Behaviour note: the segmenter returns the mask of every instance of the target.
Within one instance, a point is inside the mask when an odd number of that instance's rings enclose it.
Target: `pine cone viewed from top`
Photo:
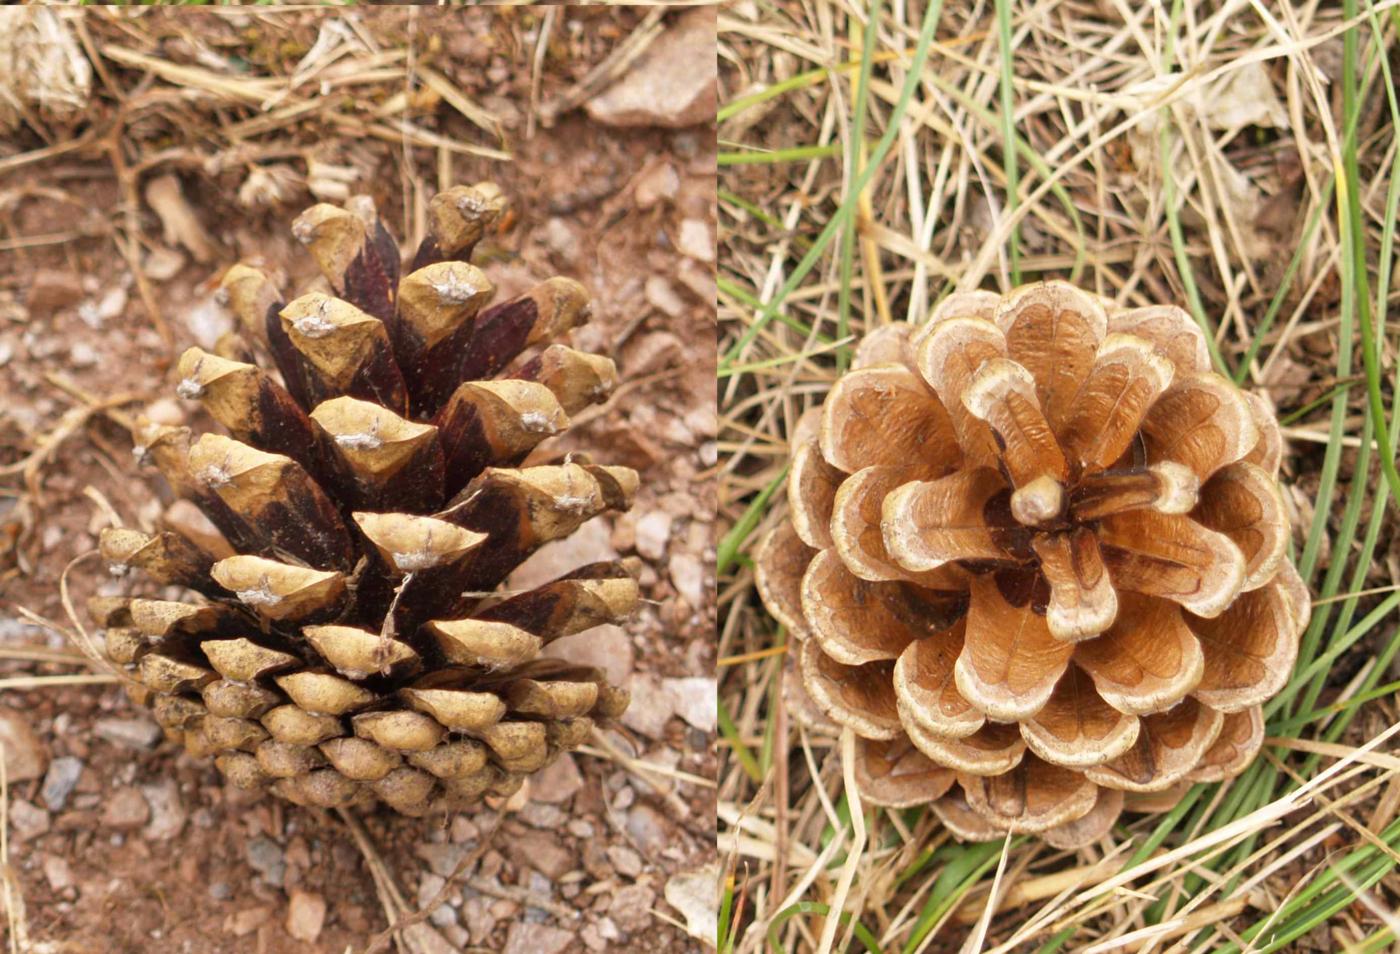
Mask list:
[[[605,511],[627,510],[638,481],[634,470],[591,463],[583,456],[524,464],[538,443],[568,427],[570,415],[607,397],[617,378],[612,360],[575,351],[556,340],[588,317],[587,293],[573,280],[552,277],[521,296],[491,306],[492,282],[469,261],[474,247],[504,211],[499,189],[484,183],[449,189],[430,200],[429,234],[402,275],[398,248],[365,197],[342,208],[320,204],[297,217],[292,232],[309,248],[332,291],[285,299],[266,274],[241,264],[228,270],[221,287],[240,325],[211,352],[192,347],[179,359],[179,396],[197,401],[228,433],[202,433],[142,419],[134,435],[137,453],[207,517],[207,532],[185,520],[151,534],[125,528],[103,531],[100,550],[115,570],[137,567],[154,582],[191,590],[183,599],[95,599],[90,609],[104,628],[108,658],[129,675],[128,692],[194,755],[211,755],[232,783],[322,807],[381,801],[411,816],[465,808],[489,794],[507,795],[560,752],[585,742],[595,721],[619,717],[629,699],[599,672],[540,656],[549,640],[628,617],[638,600],[638,584],[616,563],[592,563],[527,593],[494,592],[531,553]]]
[[[1263,743],[1262,705],[1287,681],[1311,607],[1308,589],[1284,554],[1289,533],[1276,480],[1283,448],[1278,425],[1266,404],[1211,371],[1205,338],[1187,313],[1173,306],[1123,309],[1062,282],[1044,282],[1001,296],[988,292],[954,294],[924,324],[883,326],[861,341],[853,366],[792,434],[787,518],[761,542],[756,558],[758,590],[770,612],[796,639],[796,695],[859,737],[861,794],[875,803],[899,807],[928,802],[958,837],[982,840],[1030,831],[1061,847],[1082,845],[1106,833],[1123,808],[1155,801],[1191,782],[1219,780],[1242,772]]]

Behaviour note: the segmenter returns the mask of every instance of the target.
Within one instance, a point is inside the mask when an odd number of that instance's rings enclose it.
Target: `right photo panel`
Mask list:
[[[1384,951],[1400,931],[1400,663],[1400,560],[1394,225],[1399,204],[1395,11],[1368,3],[877,2],[731,3],[718,13],[718,837],[721,868],[716,945],[720,952]]]

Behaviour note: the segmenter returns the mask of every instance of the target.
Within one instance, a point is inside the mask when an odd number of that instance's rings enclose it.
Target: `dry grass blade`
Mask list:
[[[865,5],[822,0],[728,9],[720,19],[722,143],[736,157],[722,170],[720,510],[727,534],[719,553],[722,767],[720,840],[736,864],[725,953],[841,948],[829,922],[839,912],[887,951],[945,950],[1276,950],[1326,922],[1331,943],[1374,950],[1388,921],[1363,903],[1327,922],[1362,892],[1393,910],[1398,788],[1392,754],[1400,635],[1394,628],[1400,525],[1378,457],[1377,394],[1387,423],[1397,420],[1395,306],[1393,219],[1400,202],[1390,66],[1400,39],[1396,2],[1307,8],[1240,1],[1215,5],[1106,3]],[[786,445],[804,411],[821,402],[850,358],[849,342],[892,319],[919,322],[951,290],[1008,290],[1016,265],[1022,282],[1067,277],[1126,308],[1163,300],[1190,306],[1222,370],[1266,400],[1286,423],[1283,468],[1294,558],[1313,594],[1315,615],[1284,699],[1265,713],[1270,754],[1232,784],[1194,789],[1166,818],[1126,815],[1108,836],[1077,852],[1053,852],[1027,837],[998,852],[956,842],[927,811],[865,811],[868,839],[859,861],[832,849],[856,821],[836,737],[794,725],[782,666],[800,645],[761,609],[750,569],[757,541],[785,518]],[[927,11],[939,16],[926,64],[913,60]],[[798,746],[811,771],[787,779]],[[865,181],[874,144],[890,147]],[[1378,318],[1364,327],[1363,301]]]

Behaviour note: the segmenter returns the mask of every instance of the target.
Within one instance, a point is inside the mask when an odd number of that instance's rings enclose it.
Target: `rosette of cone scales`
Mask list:
[[[227,433],[203,433],[141,420],[134,435],[137,453],[208,518],[146,533],[126,528],[104,531],[99,545],[108,563],[186,592],[178,598],[97,599],[94,604],[110,660],[129,675],[128,690],[191,754],[210,755],[232,783],[319,807],[382,801],[406,815],[461,809],[488,795],[507,795],[561,751],[580,746],[596,722],[620,716],[629,699],[599,672],[541,656],[549,640],[628,617],[638,599],[638,585],[617,563],[593,563],[528,592],[504,592],[500,585],[533,551],[602,512],[629,508],[638,475],[579,456],[540,461],[536,444],[568,427],[569,416],[607,397],[617,378],[612,360],[572,350],[559,339],[588,316],[587,295],[576,281],[553,277],[519,297],[491,305],[492,282],[469,261],[474,247],[503,211],[499,190],[486,184],[450,189],[430,200],[430,234],[402,273],[398,248],[367,202],[315,206],[294,221],[294,234],[309,247],[332,291],[285,299],[267,275],[247,266],[230,268],[221,285],[240,328],[209,353],[193,347],[179,359],[179,396],[199,402]]]
[[[1243,770],[1263,742],[1262,704],[1286,683],[1311,606],[1307,588],[1285,556],[1288,529],[1277,481],[1283,442],[1268,405],[1212,372],[1205,338],[1187,313],[1169,305],[1125,310],[1061,282],[1046,282],[1001,295],[979,291],[950,296],[921,327],[903,324],[876,329],[860,343],[852,368],[800,422],[791,438],[787,517],[763,539],[757,552],[757,585],[769,612],[796,638],[788,704],[855,731],[863,796],[890,807],[929,803],[956,836],[981,840],[1012,832],[1038,833],[1054,845],[1075,846],[1104,834],[1123,809],[1158,809],[1191,782],[1225,779]]]

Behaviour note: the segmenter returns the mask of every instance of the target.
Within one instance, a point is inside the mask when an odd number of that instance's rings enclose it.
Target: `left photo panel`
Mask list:
[[[719,874],[715,846],[716,167],[715,8],[671,6],[37,8],[0,10],[0,937],[10,950],[560,954],[712,950]]]

